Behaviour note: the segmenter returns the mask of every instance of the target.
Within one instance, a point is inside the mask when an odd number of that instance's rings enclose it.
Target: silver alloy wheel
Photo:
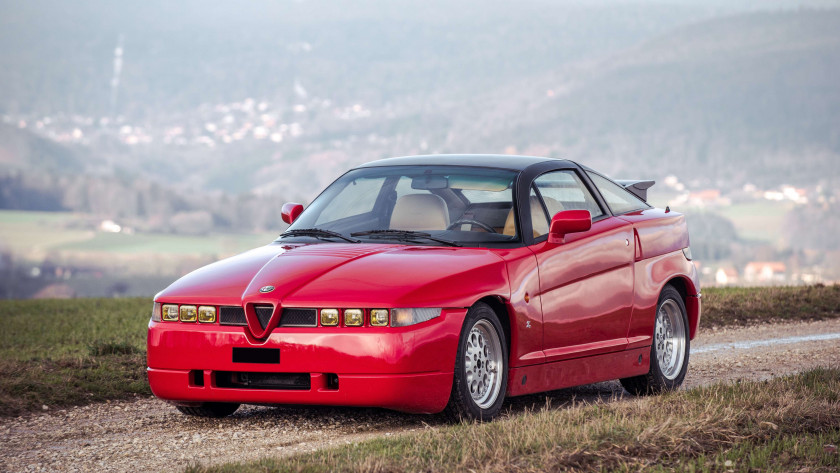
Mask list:
[[[660,370],[665,378],[672,380],[678,376],[682,369],[685,358],[686,342],[686,333],[683,315],[677,303],[672,299],[668,299],[663,302],[658,311],[655,325],[654,342],[656,349],[656,356]]]
[[[502,345],[498,334],[492,324],[487,319],[481,319],[474,324],[469,333],[466,342],[466,348],[464,356],[466,383],[473,401],[482,409],[486,409],[494,404],[502,388],[502,376],[499,370],[504,369]]]

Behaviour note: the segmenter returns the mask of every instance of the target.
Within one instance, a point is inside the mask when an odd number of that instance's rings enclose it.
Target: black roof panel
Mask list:
[[[447,155],[425,155],[390,158],[370,162],[357,166],[361,168],[367,167],[413,165],[455,165],[485,167],[508,169],[521,171],[530,166],[538,163],[551,161],[564,162],[570,161],[554,158],[512,155],[474,154],[451,154]]]

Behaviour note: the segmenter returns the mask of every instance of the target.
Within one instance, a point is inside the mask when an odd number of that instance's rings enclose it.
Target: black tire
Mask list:
[[[241,405],[237,403],[206,402],[196,406],[189,407],[185,406],[175,406],[181,413],[192,416],[215,418],[220,418],[228,416],[234,413]]]
[[[641,395],[656,394],[676,390],[682,383],[688,370],[690,347],[689,328],[686,309],[680,293],[671,285],[666,285],[661,294],[657,305],[652,343],[650,355],[650,368],[647,374],[639,376],[621,379],[620,382],[627,391],[635,395]],[[666,344],[657,342],[658,321],[662,310],[671,311],[672,317],[678,317],[681,322],[681,327],[674,327],[682,331],[684,350],[683,358],[680,366],[668,364],[667,373],[663,371],[658,357]],[[672,346],[676,345],[675,341]]]
[[[489,421],[500,413],[505,398],[508,376],[508,349],[504,332],[498,317],[494,310],[486,304],[478,302],[468,311],[461,330],[454,369],[453,385],[449,401],[444,411],[445,415],[452,421]],[[467,354],[474,358],[470,366],[471,376],[478,376],[481,380],[472,379],[472,387],[468,380]],[[501,360],[502,366],[498,366],[494,359]],[[475,396],[481,397],[477,401],[471,389],[475,390]],[[481,360],[489,358],[492,364]],[[485,348],[476,351],[480,345]],[[487,390],[482,390],[486,382]]]

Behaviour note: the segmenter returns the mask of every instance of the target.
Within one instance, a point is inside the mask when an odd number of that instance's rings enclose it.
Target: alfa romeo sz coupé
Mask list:
[[[272,243],[199,269],[177,280],[156,296],[148,333],[148,377],[153,393],[187,414],[218,417],[232,414],[241,403],[375,406],[416,413],[446,412],[456,418],[489,420],[499,413],[505,398],[618,378],[629,392],[641,395],[674,389],[682,383],[688,367],[690,341],[696,334],[701,312],[699,280],[691,255],[684,215],[646,204],[646,193],[653,181],[613,181],[598,172],[568,160],[522,156],[450,155],[394,158],[367,163],[340,176],[307,207],[292,202],[281,207],[283,220],[291,226]]]

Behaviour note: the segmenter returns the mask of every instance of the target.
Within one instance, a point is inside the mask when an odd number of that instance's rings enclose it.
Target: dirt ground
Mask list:
[[[184,416],[169,405],[153,398],[144,397],[131,401],[112,402],[59,410],[46,410],[42,413],[0,420],[0,471],[169,471],[182,469],[192,464],[213,464],[293,454],[378,437],[386,437],[420,429],[434,428],[446,422],[439,416],[410,415],[377,409],[279,407],[244,406],[233,416],[223,419],[203,419]],[[821,366],[840,366],[840,319],[809,323],[783,324],[702,331],[691,344],[690,367],[684,386],[688,388],[720,381],[765,379]],[[516,415],[524,410],[549,406],[561,410],[573,400],[613,399],[627,395],[616,381],[511,399],[507,403],[507,415]]]

